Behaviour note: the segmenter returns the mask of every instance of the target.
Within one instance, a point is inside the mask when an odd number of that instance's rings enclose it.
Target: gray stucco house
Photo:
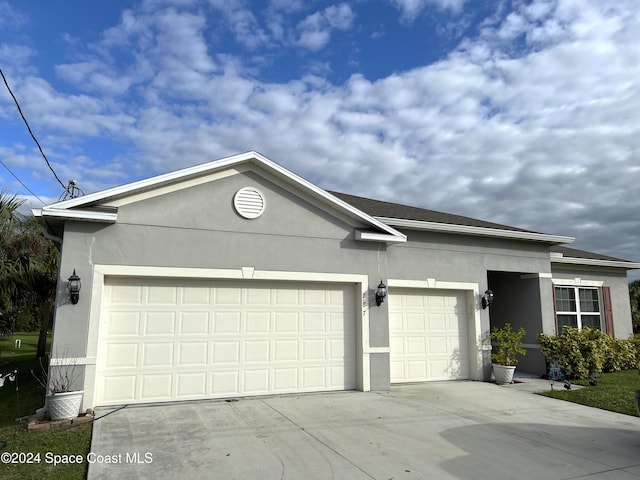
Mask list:
[[[253,151],[57,203],[33,212],[62,246],[52,352],[70,353],[83,367],[84,408],[97,406],[349,389],[388,390],[393,383],[456,379],[488,380],[490,376],[490,327],[508,322],[526,328],[528,355],[520,362],[520,370],[542,374],[546,366],[534,340],[539,332],[555,333],[559,325],[596,326],[624,339],[632,332],[626,270],[640,268],[640,264],[567,248],[570,237],[533,232],[464,217],[326,191]],[[83,286],[76,304],[70,301],[66,279],[76,270]],[[487,289],[495,292],[494,304],[484,309],[482,299]],[[376,289],[381,282],[387,287],[387,298],[376,301]],[[53,358],[53,365],[67,363],[65,358]]]

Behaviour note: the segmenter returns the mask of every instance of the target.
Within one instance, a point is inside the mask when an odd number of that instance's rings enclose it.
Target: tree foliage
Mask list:
[[[636,280],[629,284],[629,292],[631,305],[632,317],[633,328],[633,332],[640,335],[640,280]]]
[[[15,196],[2,191],[0,195],[0,314],[0,328],[12,331],[20,330],[31,331],[39,329],[46,334],[52,316],[55,296],[59,253],[53,242],[44,237],[41,227],[33,216],[21,216],[17,211],[23,202]]]

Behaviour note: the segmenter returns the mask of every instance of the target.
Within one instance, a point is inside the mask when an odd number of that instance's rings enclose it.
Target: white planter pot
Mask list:
[[[492,364],[493,368],[494,376],[496,384],[508,384],[512,383],[514,374],[516,367],[514,366],[508,366],[497,364]]]
[[[46,405],[50,413],[51,420],[56,420],[73,419],[79,415],[83,396],[83,391],[74,391],[72,392],[68,392],[52,394],[46,397]]]

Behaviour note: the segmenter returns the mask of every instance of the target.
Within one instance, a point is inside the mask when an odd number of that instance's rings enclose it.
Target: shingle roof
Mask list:
[[[458,225],[530,233],[540,233],[518,228],[485,221],[463,216],[394,203],[371,199],[338,192],[328,192],[371,216],[439,223],[443,224]],[[551,252],[560,253],[565,257],[592,260],[598,260],[620,262],[631,262],[626,260],[601,254],[555,245],[551,245]]]
[[[599,260],[613,261],[624,262],[629,262],[629,260],[622,259],[605,255],[581,250],[562,246],[551,246],[551,252],[557,253],[561,253],[565,257],[588,259]]]
[[[540,233],[513,227],[485,221],[463,216],[446,213],[395,203],[382,201],[336,192],[328,192],[335,196],[368,214],[375,217],[386,217],[391,218],[413,220],[446,224],[457,225],[523,232],[532,233]]]

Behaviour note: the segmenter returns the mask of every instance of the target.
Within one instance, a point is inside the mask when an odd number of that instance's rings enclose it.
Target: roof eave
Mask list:
[[[597,259],[590,259],[575,257],[564,257],[551,256],[551,263],[579,265],[603,267],[623,268],[629,270],[640,269],[640,263],[632,262]]]
[[[112,223],[116,221],[117,214],[105,213],[95,213],[84,210],[70,210],[79,207],[89,205],[167,184],[202,174],[212,172],[247,162],[252,162],[263,167],[292,184],[303,187],[313,196],[343,211],[348,215],[394,238],[394,242],[406,241],[406,236],[393,228],[360,210],[274,162],[255,151],[250,151],[241,154],[163,174],[98,192],[67,200],[50,205],[42,209],[43,215],[77,220],[98,221]]]
[[[78,220],[102,223],[115,223],[117,220],[117,213],[113,212],[99,212],[83,210],[71,210],[45,207],[41,209],[33,209],[32,212],[36,218],[51,218],[61,220]]]
[[[355,239],[361,241],[384,242],[388,244],[403,243],[407,242],[407,238],[404,234],[396,235],[383,234],[375,232],[370,232],[359,230],[355,230]]]
[[[574,237],[545,234],[540,233],[498,229],[463,225],[447,224],[443,223],[385,217],[374,217],[388,225],[426,231],[433,231],[449,233],[512,239],[534,241],[552,244],[564,244],[571,243],[575,241]]]

